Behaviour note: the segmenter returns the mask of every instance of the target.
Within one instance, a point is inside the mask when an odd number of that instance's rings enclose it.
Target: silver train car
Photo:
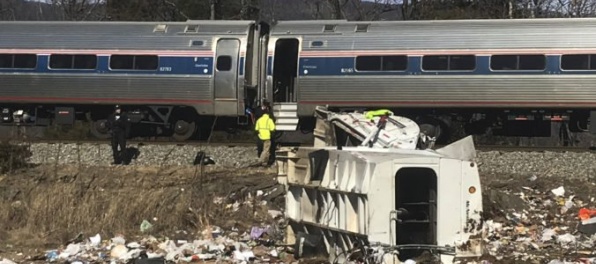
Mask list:
[[[91,122],[91,132],[100,139],[108,136],[104,121],[116,104],[124,106],[138,125],[150,126],[150,134],[168,134],[178,140],[186,140],[216,121],[230,127],[251,127],[250,113],[264,98],[272,102],[280,131],[311,131],[314,126],[313,111],[318,104],[337,110],[388,108],[399,114],[413,118],[425,129],[439,136],[447,135],[454,123],[463,123],[468,134],[480,134],[490,129],[506,135],[539,136],[550,135],[550,122],[561,122],[571,132],[596,132],[596,126],[588,126],[596,114],[596,18],[576,19],[406,21],[388,22],[322,21],[283,21],[273,25],[251,21],[121,22],[0,22],[0,108],[3,122],[35,125],[68,124],[80,119]]]

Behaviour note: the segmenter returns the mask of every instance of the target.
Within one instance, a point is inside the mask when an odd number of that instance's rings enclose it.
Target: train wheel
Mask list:
[[[107,139],[111,137],[107,125],[107,120],[103,119],[101,120],[91,121],[90,127],[90,131],[93,136],[99,139]]]
[[[172,138],[177,141],[185,141],[191,138],[195,133],[197,129],[196,123],[193,121],[177,120],[174,125],[174,129],[173,133]]]

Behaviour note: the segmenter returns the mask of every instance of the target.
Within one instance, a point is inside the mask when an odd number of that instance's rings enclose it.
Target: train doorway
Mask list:
[[[273,102],[296,102],[296,97],[295,92],[297,80],[298,54],[299,52],[299,39],[280,39],[276,41],[276,46],[274,55],[273,76]]]

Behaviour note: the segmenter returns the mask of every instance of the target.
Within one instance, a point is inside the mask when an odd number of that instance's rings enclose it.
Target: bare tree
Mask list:
[[[369,21],[380,20],[381,16],[387,13],[394,12],[400,10],[399,0],[376,0],[370,1],[354,0],[350,2],[352,5],[356,15],[354,18],[356,20]],[[396,16],[392,19],[397,19],[400,17]]]
[[[85,0],[51,0],[51,3],[58,13],[62,15],[62,20],[102,20],[105,16],[104,3],[103,1]]]
[[[8,0],[0,2],[0,19],[3,20],[16,20],[15,9],[15,1],[13,0]]]

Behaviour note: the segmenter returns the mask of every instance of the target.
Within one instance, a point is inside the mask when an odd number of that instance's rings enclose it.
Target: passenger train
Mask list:
[[[194,136],[198,130],[211,127],[215,121],[231,127],[250,127],[252,122],[248,113],[266,99],[273,103],[279,131],[312,131],[314,122],[313,113],[316,106],[322,105],[339,111],[389,108],[399,115],[408,116],[437,133],[449,131],[454,123],[463,123],[468,134],[483,133],[489,129],[508,135],[543,136],[550,132],[550,122],[559,121],[574,132],[596,131],[596,126],[589,126],[596,113],[596,18],[570,19],[414,21],[370,22],[335,20],[301,21],[282,21],[272,25],[254,21],[116,22],[0,22],[0,104],[2,122],[6,124],[35,125],[72,124],[78,120],[90,121],[92,134],[100,138],[108,138],[105,121],[117,103],[129,112],[132,120],[154,135],[170,135],[177,140],[184,141]]]

